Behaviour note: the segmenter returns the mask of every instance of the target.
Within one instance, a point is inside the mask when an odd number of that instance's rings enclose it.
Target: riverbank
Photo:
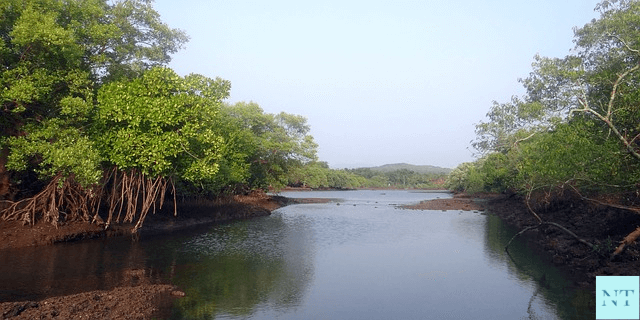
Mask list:
[[[631,211],[596,202],[584,200],[577,196],[568,194],[554,196],[546,201],[542,199],[535,199],[533,208],[543,221],[555,223],[564,227],[586,242],[592,244],[593,248],[581,242],[571,235],[555,226],[547,225],[528,231],[524,235],[534,249],[570,275],[578,286],[595,291],[595,276],[638,276],[640,268],[640,246],[636,243],[629,244],[623,253],[611,260],[611,255],[621,240],[640,225],[640,215]],[[503,196],[485,202],[487,210],[497,215],[507,223],[520,230],[537,224],[537,220],[531,213],[524,200],[516,196]],[[626,202],[618,199],[611,203],[623,204]]]
[[[440,198],[431,200],[422,201],[418,204],[402,206],[403,209],[424,210],[454,210],[477,211],[485,210],[485,206],[484,204],[487,200],[499,197],[499,195],[493,194],[481,194],[475,195],[457,194],[452,198],[448,198],[444,199]]]
[[[109,290],[93,291],[38,300],[0,303],[0,319],[100,319],[104,318],[131,319],[169,319],[172,304],[184,294],[179,289],[169,284],[159,283],[157,277],[145,274],[145,270],[124,270],[119,277],[129,279],[126,283]],[[542,227],[528,232],[522,235],[538,253],[564,270],[574,281],[576,285],[594,291],[595,275],[637,275],[640,266],[638,262],[638,245],[632,244],[616,261],[611,261],[569,236],[551,227]],[[611,252],[617,241],[626,235],[627,230],[640,224],[635,214],[629,212],[568,197],[541,205],[535,209],[544,220],[560,224],[571,230],[587,241],[595,244],[604,252]],[[148,234],[172,232],[198,224],[244,218],[268,214],[273,210],[291,203],[307,203],[323,200],[291,199],[263,194],[254,194],[215,202],[189,202],[190,210],[185,202],[181,207],[177,218],[166,212],[149,216],[142,231]],[[435,199],[404,208],[431,210],[485,210],[496,215],[519,230],[537,223],[522,200],[516,196],[491,194],[469,195],[459,194],[450,199]],[[21,226],[12,230],[14,239],[20,234],[27,239],[35,237],[25,230],[37,228]],[[58,237],[40,230],[40,234],[53,238]],[[71,240],[85,235],[75,236],[65,235]],[[31,245],[28,241],[17,242]],[[11,231],[0,228],[0,232]]]
[[[277,196],[269,196],[261,192],[255,192],[249,195],[237,195],[216,200],[197,200],[185,201],[178,204],[178,215],[173,215],[174,205],[170,202],[165,204],[162,210],[147,216],[140,233],[144,235],[172,232],[198,225],[224,222],[231,220],[245,219],[262,216],[269,215],[271,211],[296,201]],[[110,226],[107,230],[102,226],[79,221],[58,224],[57,228],[51,224],[40,221],[34,225],[25,225],[20,221],[6,221],[0,220],[0,249],[17,248],[35,246],[100,238],[105,238],[129,235],[133,225],[124,223]]]
[[[638,276],[640,268],[640,246],[636,243],[627,246],[625,252],[611,260],[610,255],[622,239],[640,225],[640,215],[631,211],[592,201],[588,201],[567,193],[544,199],[533,199],[533,208],[543,221],[556,223],[566,228],[586,242],[593,244],[594,248],[590,247],[556,226],[546,225],[527,231],[521,236],[526,239],[532,249],[564,271],[574,282],[576,286],[594,291],[596,276],[612,275],[625,276]],[[452,199],[437,199],[423,202],[413,206],[406,206],[407,209],[436,210],[484,210],[500,217],[503,221],[519,230],[539,224],[537,220],[530,211],[523,198],[516,195],[488,194],[478,194],[474,195],[456,194]],[[632,203],[636,201],[627,197],[625,201],[617,199],[615,203]]]
[[[52,297],[37,301],[17,301],[0,303],[0,319],[165,319],[170,317],[173,301],[185,294],[172,285],[159,283],[143,270],[124,270],[122,278],[127,279],[124,283],[110,290],[99,290],[57,297]],[[198,225],[219,223],[231,220],[246,219],[268,215],[274,210],[288,204],[305,202],[256,192],[249,195],[235,196],[215,201],[200,200],[181,203],[178,207],[179,213],[176,217],[172,213],[173,205],[165,205],[165,209],[155,214],[150,214],[140,232],[142,236],[163,233],[175,232]],[[106,230],[94,224],[79,222],[64,224],[57,228],[49,224],[39,223],[33,226],[25,226],[18,222],[0,221],[0,249],[18,250],[26,246],[46,245],[94,238],[115,237],[130,234],[131,225],[119,225]]]
[[[185,294],[170,285],[156,284],[143,284],[138,286],[120,287],[107,291],[93,291],[65,296],[48,298],[41,301],[28,301],[0,303],[0,318],[5,319],[142,319],[165,319],[170,316],[173,300]]]

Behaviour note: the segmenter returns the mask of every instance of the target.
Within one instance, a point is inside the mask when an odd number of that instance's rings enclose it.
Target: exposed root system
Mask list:
[[[60,222],[84,221],[104,225],[105,230],[114,223],[134,223],[131,233],[136,233],[141,227],[147,215],[152,210],[154,214],[163,205],[166,191],[169,185],[173,188],[174,200],[174,214],[176,213],[175,204],[175,188],[172,181],[163,177],[149,178],[136,171],[120,171],[115,168],[105,174],[101,183],[96,186],[85,188],[75,181],[72,175],[66,178],[59,175],[53,178],[45,188],[34,196],[17,201],[3,200],[4,208],[0,213],[0,219],[7,221],[21,221],[25,224],[33,225],[40,219],[57,227]],[[104,198],[106,207],[106,222],[100,215]]]
[[[122,221],[126,223],[135,223],[132,233],[137,232],[142,225],[150,209],[155,213],[157,208],[162,208],[167,187],[170,182],[173,187],[173,183],[162,177],[158,177],[154,179],[146,177],[138,172],[120,172],[114,169],[106,179],[112,187],[107,197],[109,206],[108,215],[106,222],[106,229],[113,223],[119,223]],[[175,196],[175,187],[174,189],[174,198]]]
[[[65,179],[58,175],[52,179],[50,183],[40,192],[32,197],[20,200],[15,202],[6,200],[2,201],[9,206],[1,212],[0,216],[3,220],[14,221],[12,220],[21,221],[25,224],[35,224],[36,220],[42,219],[46,222],[57,226],[60,221],[90,221],[92,212],[95,212],[94,219],[97,215],[95,208],[99,202],[98,195],[94,194],[91,189],[85,189],[80,185],[71,177]]]

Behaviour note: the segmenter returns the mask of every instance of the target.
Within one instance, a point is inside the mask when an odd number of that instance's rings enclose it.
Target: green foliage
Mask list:
[[[245,141],[249,144],[245,149],[250,168],[250,175],[249,182],[252,187],[263,188],[270,186],[277,188],[284,187],[288,182],[288,174],[304,164],[316,161],[317,145],[309,133],[310,129],[304,117],[282,113],[276,115],[265,113],[255,102],[239,102],[234,105],[228,105],[223,107],[224,112],[234,121],[242,132],[238,134],[248,137]]]
[[[547,113],[545,105],[538,101],[524,101],[517,97],[512,97],[511,101],[507,103],[499,103],[494,101],[490,111],[487,115],[489,122],[481,122],[476,125],[476,139],[472,142],[472,146],[482,155],[494,152],[506,153],[520,142],[529,139],[531,135],[537,132],[549,130],[553,129],[557,124],[561,122],[561,117],[555,112]]]
[[[330,169],[321,162],[312,162],[305,165],[296,167],[295,169],[290,172],[288,179],[288,186],[304,187],[315,188],[330,187],[328,177]]]
[[[227,96],[230,86],[228,82],[220,79],[208,79],[198,75],[190,75],[181,79],[173,70],[165,68],[153,68],[140,77],[132,80],[116,81],[103,86],[98,95],[98,109],[95,128],[96,138],[104,155],[105,159],[122,170],[134,169],[148,176],[168,176],[174,174],[188,181],[205,181],[215,179],[218,170],[219,150],[224,140],[213,128],[221,100]]]
[[[48,216],[54,224],[62,211],[81,210],[84,219],[101,204],[97,199],[109,198],[110,209],[106,224],[111,224],[114,213],[124,209],[126,222],[138,219],[134,231],[139,228],[147,212],[163,196],[169,181],[179,188],[178,193],[186,195],[210,195],[229,190],[245,190],[247,185],[254,188],[279,187],[285,185],[290,173],[316,160],[316,145],[304,117],[284,113],[267,115],[255,104],[240,103],[234,106],[223,106],[221,102],[229,96],[230,85],[228,81],[193,74],[182,77],[164,66],[187,39],[183,32],[164,25],[149,0],[67,0],[5,0],[0,3],[0,127],[0,149],[8,151],[6,165],[14,178],[25,177],[22,187],[36,194],[27,205],[11,213],[11,217],[24,217],[27,222],[34,216]],[[326,183],[326,168],[319,167],[313,183]],[[123,190],[110,193],[102,186],[121,185]],[[45,184],[45,193],[34,190]]]
[[[581,57],[569,56],[562,58],[549,58],[536,55],[532,64],[533,70],[527,78],[519,80],[527,91],[527,101],[537,103],[540,108],[538,113],[540,121],[546,122],[555,121],[559,118],[566,118],[570,109],[578,105],[578,101],[582,89],[580,85],[585,75]]]
[[[249,160],[250,156],[254,154],[257,147],[256,138],[250,130],[246,130],[235,116],[231,114],[229,108],[226,104],[222,104],[219,112],[215,118],[211,128],[218,135],[224,138],[224,142],[219,146],[218,151],[220,158],[217,162],[219,168],[214,180],[209,181],[205,184],[200,184],[200,187],[210,193],[213,193],[232,190],[235,186],[247,184],[251,176],[250,169],[251,165]]]
[[[477,168],[478,164],[471,162],[466,162],[459,165],[455,168],[452,171],[447,177],[445,183],[445,187],[450,190],[456,192],[465,192],[472,187],[472,181],[477,179],[472,177],[478,169]]]
[[[512,189],[514,170],[508,155],[501,153],[492,153],[474,162],[462,163],[450,173],[445,182],[445,187],[450,190],[457,192],[475,193],[480,192],[503,192]]]
[[[485,157],[480,170],[482,177],[482,190],[488,192],[503,192],[513,188],[513,181],[512,181],[515,169],[512,164],[508,156],[502,153],[492,153]]]
[[[85,186],[97,183],[101,177],[100,163],[101,157],[93,142],[73,127],[65,127],[62,121],[51,120],[37,126],[32,130],[28,124],[26,129],[33,133],[23,137],[9,137],[6,142],[11,146],[12,150],[8,157],[6,165],[7,169],[17,171],[34,170],[42,180],[47,180],[60,173],[66,177],[74,175],[76,181]],[[37,167],[33,167],[37,162]]]
[[[600,17],[575,30],[576,47],[572,54],[562,58],[535,57],[531,74],[520,81],[528,93],[522,98],[513,98],[511,102],[503,104],[495,103],[488,115],[489,120],[476,126],[477,140],[472,144],[479,151],[490,156],[479,160],[473,165],[465,165],[454,171],[449,180],[450,187],[457,190],[474,189],[476,171],[484,178],[482,189],[495,191],[513,189],[522,192],[543,188],[551,188],[568,184],[581,189],[594,191],[633,190],[639,177],[640,156],[639,149],[640,125],[640,110],[637,106],[640,99],[640,30],[640,1],[615,0],[602,2],[595,8],[601,13]]]
[[[390,186],[389,178],[384,175],[374,175],[367,179],[366,184],[367,187],[378,188],[386,188]]]
[[[96,149],[96,144],[86,131],[91,126],[95,106],[95,92],[101,83],[127,75],[134,76],[151,66],[168,62],[170,53],[175,52],[187,39],[181,31],[171,29],[162,23],[148,1],[125,1],[109,2],[105,0],[73,1],[38,0],[6,0],[0,3],[0,63],[3,71],[0,75],[0,140],[9,150],[9,167],[13,170],[35,170],[41,179],[48,179],[59,173],[68,176],[73,174],[80,181],[86,184],[98,182],[97,167],[101,160]],[[136,143],[130,142],[134,149]]]
[[[399,170],[404,169],[417,173],[426,174],[448,174],[452,169],[428,165],[415,165],[403,163],[397,163],[395,164],[388,164],[376,167],[362,168],[358,168],[357,170],[369,169],[373,172],[378,173],[386,173]]]
[[[568,184],[592,191],[603,191],[618,188],[632,187],[640,176],[639,165],[629,154],[621,150],[619,142],[614,138],[606,135],[594,121],[575,120],[567,123],[558,124],[553,131],[540,132],[504,153],[492,153],[472,163],[463,164],[454,170],[447,180],[447,187],[455,191],[478,192],[476,191],[501,192],[509,190],[525,192],[540,188],[551,188]]]
[[[519,120],[518,113],[518,106],[523,103],[516,97],[512,97],[512,102],[501,104],[495,101],[489,113],[487,112],[488,122],[482,122],[476,125],[476,132],[477,138],[472,144],[475,149],[481,153],[494,152],[506,152],[514,142],[512,138],[515,132],[519,130],[522,126]]]
[[[617,141],[602,134],[594,134],[591,122],[576,121],[571,123],[561,125],[554,131],[540,135],[530,142],[522,145],[518,155],[520,159],[518,163],[517,183],[521,189],[543,186],[550,186],[561,185],[567,182],[585,186],[605,188],[612,185],[625,185],[629,183],[628,179],[633,172],[629,157],[624,156]],[[632,171],[622,170],[620,168],[627,168]]]
[[[378,176],[374,179],[382,179],[380,180],[373,180],[362,175],[353,170],[341,169],[342,170],[330,169],[326,163],[314,161],[298,167],[289,174],[288,185],[296,187],[321,188],[344,189],[352,189],[368,187],[389,187],[386,178],[382,178]]]
[[[365,178],[366,180],[365,186],[377,188],[386,188],[390,187],[397,188],[407,188],[428,189],[441,187],[439,183],[446,177],[449,170],[442,168],[427,166],[390,165],[386,166],[371,168],[360,168],[347,170]],[[423,172],[416,172],[407,168],[414,168],[423,169]],[[390,166],[402,169],[385,170]]]
[[[361,177],[346,170],[335,170],[329,169],[327,175],[327,187],[333,188],[344,189],[353,189],[363,187],[366,181]]]

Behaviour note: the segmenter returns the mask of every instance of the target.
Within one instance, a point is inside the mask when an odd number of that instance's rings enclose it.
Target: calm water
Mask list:
[[[594,299],[591,293],[572,290],[568,282],[556,269],[540,260],[520,241],[510,247],[513,261],[503,252],[504,245],[516,231],[507,227],[494,215],[467,211],[417,211],[400,209],[396,206],[451,195],[444,193],[425,193],[401,191],[283,192],[286,197],[317,197],[334,199],[331,203],[295,205],[282,208],[267,217],[198,229],[162,237],[144,238],[136,243],[128,240],[90,242],[45,248],[0,252],[0,300],[31,299],[95,289],[107,289],[117,285],[137,281],[128,270],[140,269],[157,281],[172,282],[186,292],[186,297],[176,301],[174,319],[593,319]]]

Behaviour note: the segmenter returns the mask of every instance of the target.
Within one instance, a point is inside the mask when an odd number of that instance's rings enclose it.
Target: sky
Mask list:
[[[311,128],[311,134],[319,145],[318,156],[333,168],[367,167],[393,163],[405,163],[452,168],[476,158],[470,143],[475,137],[475,124],[485,120],[493,101],[506,102],[514,95],[525,93],[518,79],[529,76],[534,56],[565,57],[573,47],[573,27],[580,27],[600,15],[593,10],[598,1],[584,0],[469,0],[369,1],[332,0],[316,1],[180,0],[156,0],[154,7],[169,26],[185,31],[190,38],[184,49],[174,55],[170,67],[180,74],[198,73],[212,78],[219,77],[230,81],[232,87],[228,102],[254,101],[267,113],[283,112],[305,116]]]

